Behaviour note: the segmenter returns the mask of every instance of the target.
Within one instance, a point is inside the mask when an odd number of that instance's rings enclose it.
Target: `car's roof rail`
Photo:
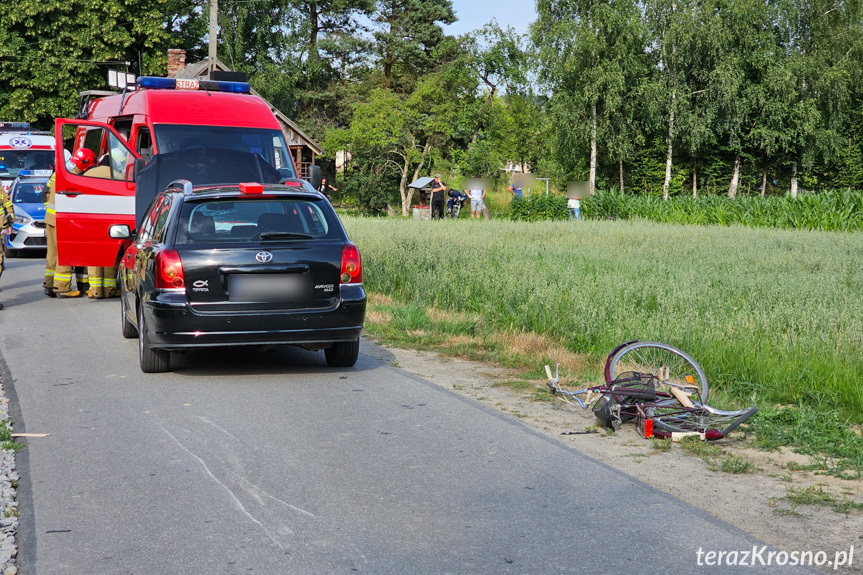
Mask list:
[[[175,180],[168,184],[167,189],[176,189],[182,191],[184,195],[191,195],[193,191],[193,187],[192,183],[188,180],[183,179]]]

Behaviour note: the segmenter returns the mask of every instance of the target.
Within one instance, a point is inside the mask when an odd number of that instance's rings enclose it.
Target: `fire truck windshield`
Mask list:
[[[7,178],[15,178],[18,174],[19,170],[51,169],[54,163],[54,150],[0,150],[0,176]]]
[[[258,154],[279,171],[282,177],[291,178],[297,177],[289,156],[289,150],[281,130],[262,129],[222,126],[178,125],[158,124],[154,126],[157,149],[160,154],[198,148],[217,148],[241,151],[254,154]]]

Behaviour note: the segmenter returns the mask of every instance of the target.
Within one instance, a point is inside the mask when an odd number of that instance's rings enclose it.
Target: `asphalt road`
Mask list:
[[[728,524],[471,401],[363,355],[354,369],[328,369],[322,354],[292,349],[264,352],[236,347],[184,356],[173,373],[146,375],[139,371],[135,341],[121,338],[118,300],[54,300],[41,295],[42,259],[13,259],[0,282],[0,299],[8,308],[0,313],[0,376],[12,400],[16,432],[49,433],[49,437],[29,439],[19,456],[20,488],[19,566],[23,575],[110,574],[417,574],[672,573],[800,572],[788,567],[737,568],[697,566],[697,551],[747,551],[762,544]]]

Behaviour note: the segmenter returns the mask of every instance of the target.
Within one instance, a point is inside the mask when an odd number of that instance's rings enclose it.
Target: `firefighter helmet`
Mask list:
[[[74,166],[78,168],[82,173],[96,164],[96,156],[92,150],[85,148],[81,148],[75,151],[70,160]]]

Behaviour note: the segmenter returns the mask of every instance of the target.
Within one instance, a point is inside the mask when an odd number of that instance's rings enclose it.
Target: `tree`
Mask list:
[[[490,112],[495,98],[498,94],[498,90],[505,89],[507,94],[516,94],[525,91],[527,82],[527,56],[522,46],[522,39],[511,26],[504,30],[493,20],[478,32],[467,36],[463,48],[467,53],[467,65],[476,76],[480,88],[484,93],[484,99],[477,112],[477,118],[472,135],[471,141],[475,142],[485,121],[484,115]]]
[[[139,0],[135,2],[120,0],[103,0],[99,2],[85,2],[81,0],[18,0],[14,2],[0,2],[0,118],[14,120],[29,121],[42,128],[50,127],[55,117],[70,115],[75,111],[80,90],[107,88],[107,70],[113,68],[130,72],[162,74],[166,65],[168,37],[165,28],[167,1],[163,0]]]
[[[208,56],[208,44],[206,37],[208,30],[208,13],[205,9],[208,5],[208,0],[166,0],[165,12],[166,16],[165,29],[170,38],[168,42],[170,48],[176,48],[185,50],[186,62],[201,62]]]
[[[610,153],[621,161],[632,148],[633,126],[631,119],[619,114],[628,94],[632,93],[638,78],[644,75],[647,69],[647,60],[645,56],[646,38],[638,4],[633,0],[614,1],[596,0],[540,0],[537,4],[538,19],[532,28],[533,39],[539,56],[541,80],[553,91],[551,113],[558,136],[558,146],[561,152],[574,149],[560,135],[564,132],[574,132],[589,143],[588,181],[591,191],[595,189],[600,141],[605,141]]]
[[[678,136],[679,124],[688,120],[691,94],[698,91],[691,88],[693,73],[699,71],[698,61],[702,53],[698,51],[695,41],[699,33],[698,5],[691,0],[655,0],[647,3],[646,16],[651,35],[655,44],[654,49],[658,58],[656,80],[647,98],[656,103],[654,111],[665,118],[666,138],[667,147],[662,195],[663,200],[667,200],[672,179],[672,167],[675,143]]]
[[[375,7],[375,0],[290,0],[291,4],[305,17],[305,31],[307,35],[307,44],[310,57],[319,55],[322,50],[326,56],[330,50],[333,39],[352,35],[363,28],[357,17],[371,15]]]
[[[404,95],[387,88],[374,88],[365,100],[357,105],[349,127],[329,130],[325,145],[328,150],[346,150],[353,156],[354,161],[368,170],[381,174],[397,172],[403,216],[408,216],[414,192],[407,185],[418,177],[451,138],[460,122],[459,117],[464,102],[474,96],[476,86],[460,67],[451,64],[442,66],[438,70],[420,80],[412,94]]]
[[[443,39],[444,35],[440,25],[454,23],[456,19],[451,0],[377,0],[377,10],[372,19],[376,27],[374,34],[377,60],[381,68],[384,85],[405,92],[411,91],[418,78],[427,73],[433,68],[434,62],[431,56],[434,50]]]
[[[407,217],[414,189],[407,187],[411,168],[418,174],[428,159],[432,141],[421,134],[421,120],[417,109],[410,105],[407,98],[387,89],[376,89],[369,96],[368,100],[357,107],[349,128],[332,130],[328,135],[326,143],[328,149],[338,150],[344,149],[363,162],[370,171],[378,173],[397,171],[399,176],[399,188],[402,204],[402,215]]]
[[[817,162],[826,163],[833,159],[843,143],[842,133],[851,122],[849,116],[853,109],[854,79],[859,83],[861,57],[863,53],[863,9],[859,2],[836,2],[832,0],[815,0],[809,2],[787,0],[780,3],[779,17],[783,29],[787,31],[782,45],[788,55],[788,67],[795,81],[793,97],[796,102],[788,115],[792,138],[786,152],[792,168],[791,195],[796,197],[798,166],[810,170]]]
[[[233,69],[251,72],[262,68],[269,63],[277,63],[284,59],[288,50],[290,36],[284,34],[284,27],[289,27],[297,13],[289,6],[285,6],[283,0],[263,0],[255,2],[244,2],[224,3],[219,6],[219,57]]]

